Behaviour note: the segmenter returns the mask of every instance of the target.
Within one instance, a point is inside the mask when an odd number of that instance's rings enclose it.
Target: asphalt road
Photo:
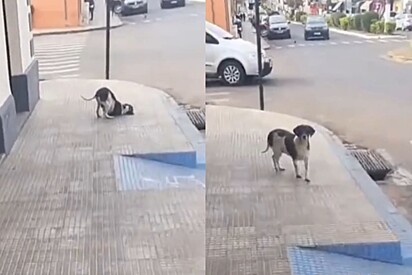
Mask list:
[[[204,103],[204,64],[198,60],[204,60],[204,33],[198,30],[204,29],[205,3],[187,1],[186,7],[161,10],[159,0],[149,0],[149,11],[146,18],[142,15],[127,16],[122,18],[125,24],[122,28],[113,29],[111,33],[111,78],[136,82],[161,89],[173,96],[179,102],[202,107]],[[82,77],[91,78],[104,78],[105,44],[105,31],[90,32],[86,47],[82,55]]]
[[[397,162],[412,172],[412,129],[410,121],[412,116],[412,90],[411,65],[394,63],[383,58],[386,52],[395,48],[403,47],[409,42],[390,40],[369,42],[360,38],[332,33],[330,41],[304,41],[302,26],[291,25],[293,40],[270,41],[271,49],[267,51],[274,61],[274,72],[264,79],[265,103],[265,110],[290,114],[317,122],[327,127],[348,141],[371,148],[385,148]],[[252,108],[259,108],[258,88],[254,83],[241,87],[224,87],[216,82],[209,82],[206,92],[209,103]],[[287,46],[296,44],[292,47]]]

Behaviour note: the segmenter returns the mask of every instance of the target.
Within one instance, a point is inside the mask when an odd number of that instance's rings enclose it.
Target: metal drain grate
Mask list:
[[[374,181],[379,181],[384,180],[388,173],[389,173],[393,170],[390,163],[383,158],[380,154],[373,150],[357,149],[349,150],[352,156],[354,156],[359,162],[363,168]]]
[[[193,123],[198,130],[205,130],[205,110],[203,109],[191,109],[186,111],[187,114],[192,123]]]

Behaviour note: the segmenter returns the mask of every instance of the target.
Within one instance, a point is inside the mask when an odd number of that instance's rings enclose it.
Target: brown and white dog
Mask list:
[[[292,159],[295,171],[296,178],[301,178],[298,168],[297,161],[304,161],[305,171],[305,181],[309,183],[310,181],[308,174],[309,174],[309,161],[310,143],[310,139],[315,133],[314,128],[308,125],[299,125],[293,129],[293,133],[283,129],[275,129],[269,132],[267,139],[267,148],[261,153],[265,153],[271,148],[273,152],[272,156],[274,167],[276,172],[282,171],[286,170],[280,166],[279,161],[283,153],[289,155]]]
[[[92,101],[90,100],[96,99],[97,105],[96,114],[99,119],[100,117],[100,108],[103,109],[104,116],[109,119],[116,117],[114,116],[129,115],[134,115],[134,110],[132,105],[128,104],[123,104],[118,101],[112,91],[108,87],[104,87],[97,90],[94,97],[87,99],[82,96],[83,100],[88,101]]]

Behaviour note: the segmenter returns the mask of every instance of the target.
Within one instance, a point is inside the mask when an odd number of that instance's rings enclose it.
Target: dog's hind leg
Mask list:
[[[304,159],[305,175],[305,180],[308,184],[310,181],[309,177],[308,179],[309,169],[309,164],[308,164],[309,162],[308,157],[305,157]]]
[[[297,162],[296,160],[293,160],[293,164],[295,171],[296,178],[301,178],[301,176],[300,176],[298,167]]]
[[[275,155],[274,153],[272,156],[272,157],[274,168],[277,173],[279,170],[278,163],[278,159]]]
[[[115,117],[110,115],[109,115],[107,110],[105,109],[107,108],[103,108],[104,114],[104,116],[108,119],[112,119]]]

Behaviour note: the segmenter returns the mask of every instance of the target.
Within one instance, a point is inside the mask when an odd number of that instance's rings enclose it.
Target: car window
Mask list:
[[[269,19],[269,23],[273,24],[280,23],[286,23],[287,21],[285,17],[283,16],[270,16]]]
[[[325,23],[325,21],[324,17],[320,16],[311,16],[307,18],[307,24],[314,24],[321,23]]]
[[[206,33],[206,44],[219,44],[219,43],[215,38],[210,35],[211,34]]]
[[[233,39],[234,37],[233,35],[221,28],[216,25],[212,24],[211,24],[207,22],[206,24],[206,28],[215,36],[220,37],[218,38],[229,39]]]

